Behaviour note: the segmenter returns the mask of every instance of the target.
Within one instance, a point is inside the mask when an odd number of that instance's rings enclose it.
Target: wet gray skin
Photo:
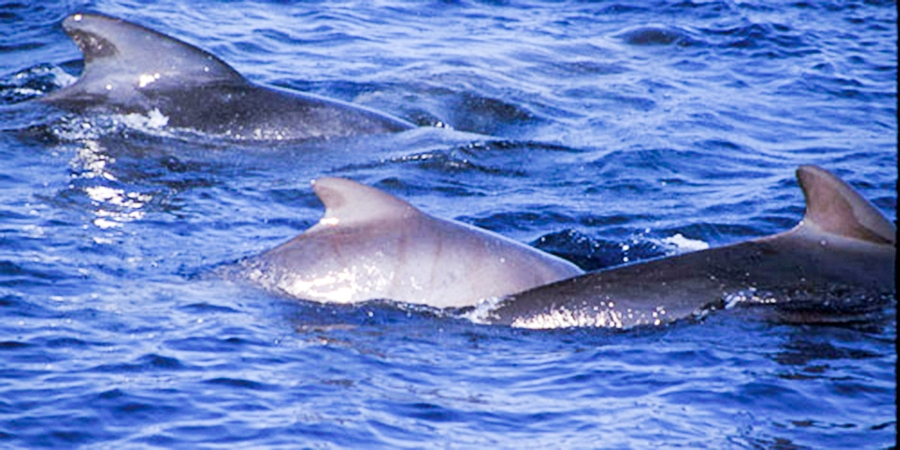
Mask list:
[[[327,208],[324,217],[314,226],[295,238],[259,256],[241,262],[243,274],[268,289],[301,299],[335,303],[350,303],[380,299],[427,305],[438,308],[472,306],[482,299],[506,295],[584,273],[578,267],[568,262],[494,233],[461,223],[432,217],[401,200],[377,189],[346,179],[322,178],[314,182],[313,189]]]
[[[895,297],[896,228],[879,211],[839,178],[819,167],[802,165],[796,173],[806,199],[805,217],[794,229],[778,234],[732,245],[627,265],[591,273],[528,290],[505,298],[489,313],[488,322],[529,328],[594,327],[628,328],[640,325],[658,325],[693,316],[728,305],[741,303],[771,305],[770,309],[803,310],[801,321],[817,322],[818,311],[845,311],[862,310]]]
[[[162,114],[170,127],[183,128],[239,140],[262,141],[320,139],[357,135],[397,132],[414,128],[411,123],[366,108],[310,94],[254,85],[218,58],[193,46],[144,27],[119,19],[97,14],[80,13],[63,20],[62,26],[84,53],[84,71],[75,83],[45,96],[41,100],[58,107],[84,114]]]

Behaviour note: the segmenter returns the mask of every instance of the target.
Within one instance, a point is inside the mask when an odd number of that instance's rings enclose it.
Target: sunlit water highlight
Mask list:
[[[0,447],[264,447],[634,448],[668,446],[719,448],[884,448],[896,442],[895,311],[888,311],[869,323],[839,327],[771,323],[752,311],[734,310],[667,327],[617,331],[589,329],[538,331],[486,326],[425,308],[378,302],[356,307],[328,306],[285,299],[238,282],[204,276],[215,268],[276,246],[316,222],[322,213],[308,182],[323,175],[353,178],[396,194],[435,216],[460,219],[558,254],[590,269],[730,243],[787,229],[801,217],[804,204],[792,172],[800,164],[819,164],[843,177],[890,217],[896,217],[896,6],[889,2],[411,2],[346,2],[301,4],[256,1],[187,3],[174,0],[153,4],[119,1],[0,4],[0,253]],[[211,140],[183,130],[169,130],[160,115],[81,120],[25,101],[72,83],[82,56],[57,24],[81,9],[124,17],[200,46],[225,60],[255,82],[311,92],[383,110],[424,128],[394,135],[296,145],[257,146]]]

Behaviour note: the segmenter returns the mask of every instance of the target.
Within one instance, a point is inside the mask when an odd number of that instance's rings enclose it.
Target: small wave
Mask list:
[[[221,386],[238,389],[246,389],[258,391],[272,390],[271,387],[263,383],[239,378],[221,377],[214,378],[204,381],[204,384]]]
[[[692,32],[681,28],[662,25],[648,25],[630,28],[613,35],[617,38],[631,45],[642,46],[662,46],[675,45],[684,47],[700,45],[704,42]]]
[[[94,367],[89,371],[101,373],[126,373],[156,371],[172,371],[183,370],[189,368],[176,358],[154,354],[148,354],[138,358],[132,362],[128,363],[104,364]]]
[[[0,79],[0,103],[13,104],[38,98],[48,93],[74,83],[77,78],[56,65],[46,64],[41,64]]]
[[[758,50],[750,55],[754,57],[775,58],[802,56],[818,52],[809,45],[803,34],[786,25],[775,23],[751,23],[738,26],[722,28],[708,28],[700,30],[716,46],[724,49],[751,50]]]

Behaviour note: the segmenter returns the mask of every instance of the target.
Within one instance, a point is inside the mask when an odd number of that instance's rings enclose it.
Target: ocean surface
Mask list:
[[[895,222],[897,197],[897,9],[894,2],[818,0],[783,1],[433,1],[321,2],[173,0],[16,2],[2,1],[0,14],[0,448],[887,448],[896,444],[896,310],[893,306],[866,322],[836,326],[780,323],[737,309],[665,326],[624,330],[587,329],[531,330],[482,325],[442,311],[387,302],[332,306],[291,300],[238,280],[212,276],[217,268],[272,248],[317,222],[323,211],[308,183],[320,176],[345,176],[385,190],[436,216],[471,223],[562,256],[589,270],[731,243],[789,229],[801,219],[804,203],[793,172],[801,164],[818,164],[844,178]],[[143,24],[214,53],[254,82],[313,93],[367,106],[422,126],[399,134],[306,143],[259,145],[171,133],[151,117],[78,118],[30,101],[75,81],[83,57],[58,24],[79,11],[101,12]]]

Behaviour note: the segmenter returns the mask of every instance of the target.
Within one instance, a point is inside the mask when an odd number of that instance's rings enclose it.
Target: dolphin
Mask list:
[[[295,92],[253,84],[216,56],[173,38],[133,23],[100,14],[78,13],[64,19],[62,27],[84,53],[84,69],[76,83],[42,97],[42,101],[78,113],[89,113],[162,115],[170,127],[184,128],[237,140],[258,141],[321,139],[358,135],[396,132],[415,128],[411,123],[362,107],[305,93]]]
[[[437,308],[473,306],[483,299],[510,294],[584,273],[577,265],[491,232],[458,222],[439,219],[426,214],[404,201],[377,189],[347,179],[321,178],[313,182],[313,190],[325,206],[325,214],[317,224],[293,239],[258,256],[241,261],[239,272],[268,289],[301,299],[323,302],[350,303],[379,299],[426,305]]]
[[[895,297],[896,228],[878,210],[851,187],[834,175],[817,166],[802,166],[795,171],[806,200],[805,216],[799,224],[789,231],[745,242],[593,272],[508,296],[486,311],[485,322],[531,328],[596,327],[627,328],[643,325],[663,325],[679,319],[703,315],[708,311],[738,304],[759,304],[803,311],[809,321],[815,321],[816,310],[854,311],[885,303]]]

